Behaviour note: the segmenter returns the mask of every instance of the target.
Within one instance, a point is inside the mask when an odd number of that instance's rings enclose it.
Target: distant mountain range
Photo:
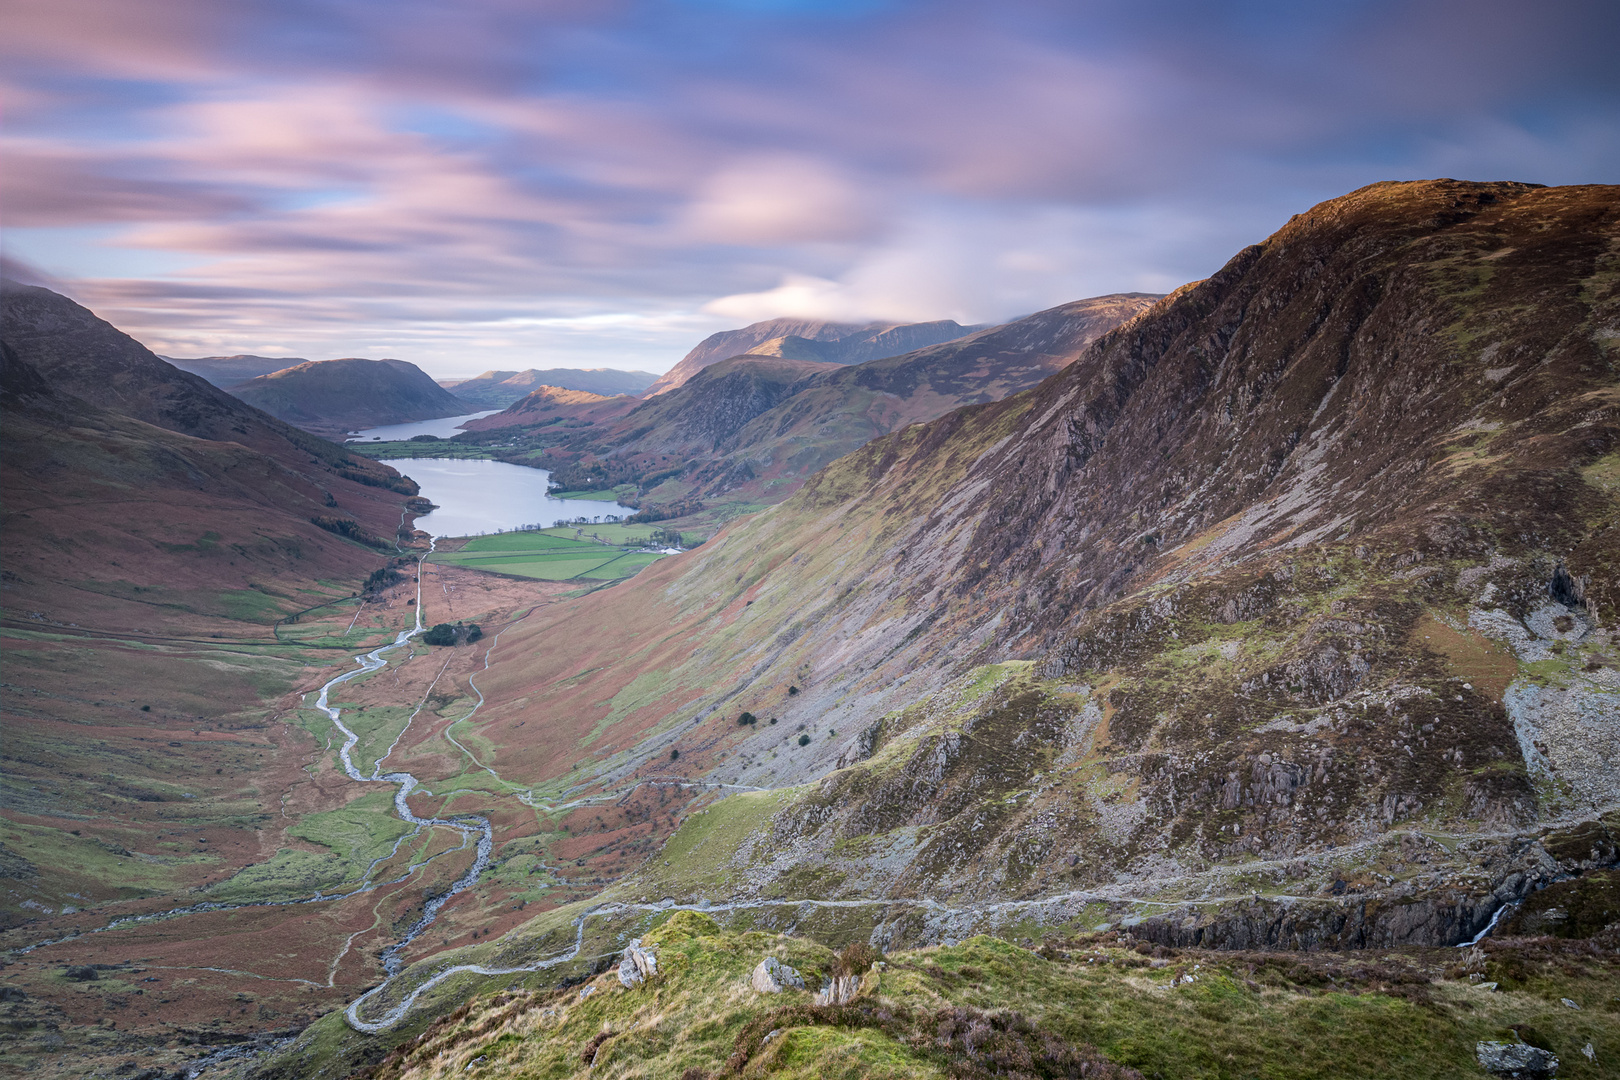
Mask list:
[[[780,318],[710,335],[648,388],[649,397],[666,393],[685,383],[705,366],[739,355],[763,355],[842,364],[854,364],[899,354],[962,337],[981,327],[965,327],[951,320],[909,324],[887,323],[848,324],[819,320]]]
[[[232,395],[303,429],[325,436],[339,437],[356,429],[461,415],[476,411],[473,405],[449,393],[413,364],[393,359],[345,358],[327,361],[307,362],[260,376],[228,388]]]
[[[689,505],[705,500],[776,501],[792,493],[811,473],[875,437],[909,424],[929,420],[962,405],[994,401],[1033,385],[1074,360],[1094,340],[1149,308],[1159,297],[1132,292],[1078,301],[943,343],[854,365],[752,352],[705,364],[665,392],[606,412],[594,404],[588,416],[547,398],[543,413],[523,400],[501,413],[470,423],[460,441],[502,445],[501,455],[550,467],[558,484],[572,491],[636,485],[622,496],[647,505]],[[915,331],[923,336],[945,334],[947,324],[920,324],[895,331],[866,329],[829,342],[775,332],[787,328],[830,333],[848,328],[778,319],[731,333],[735,342],[774,333],[757,347],[812,353],[824,348],[848,356],[906,339]]]
[[[606,396],[641,394],[660,377],[652,373],[605,368],[585,369],[565,369],[514,371],[492,370],[470,379],[456,380],[441,380],[439,384],[459,398],[482,408],[504,408],[542,386]]]
[[[230,356],[220,356],[186,359],[163,357],[167,362],[184,371],[199,375],[215,386],[226,389],[243,382],[290,367],[309,362],[305,357],[266,357],[242,354]]]

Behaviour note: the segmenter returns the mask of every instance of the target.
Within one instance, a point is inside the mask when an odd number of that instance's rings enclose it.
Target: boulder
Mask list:
[[[632,988],[653,977],[657,972],[657,962],[655,954],[651,950],[641,947],[641,939],[634,939],[626,947],[618,969],[618,976],[622,984],[627,988]]]
[[[805,989],[806,985],[801,975],[792,967],[782,963],[775,957],[767,957],[756,966],[751,975],[750,982],[753,989],[761,993],[779,993],[789,988],[801,990]]]
[[[1559,1066],[1559,1059],[1549,1051],[1523,1043],[1480,1041],[1476,1047],[1477,1058],[1482,1068],[1494,1074],[1519,1080],[1539,1080],[1553,1075]]]

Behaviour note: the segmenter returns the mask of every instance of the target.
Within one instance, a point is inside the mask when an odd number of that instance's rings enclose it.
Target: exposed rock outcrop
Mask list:
[[[658,967],[656,955],[651,949],[642,947],[640,939],[634,939],[626,946],[617,970],[617,975],[622,985],[632,989],[657,975]]]
[[[1513,1043],[1494,1041],[1479,1041],[1476,1048],[1477,1057],[1481,1068],[1496,1075],[1521,1080],[1541,1080],[1554,1074],[1559,1066],[1559,1059],[1549,1051],[1523,1043]]]
[[[762,993],[779,993],[789,989],[803,990],[807,987],[803,978],[796,969],[780,962],[776,957],[766,957],[754,969],[750,977],[750,984],[755,991]]]

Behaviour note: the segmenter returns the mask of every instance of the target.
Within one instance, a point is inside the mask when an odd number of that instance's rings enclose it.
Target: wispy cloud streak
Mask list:
[[[188,0],[17,0],[5,40],[8,253],[64,281],[77,295],[169,354],[276,348],[305,355],[399,354],[448,375],[513,364],[598,363],[667,368],[697,334],[743,319],[786,313],[848,317],[995,319],[1109,289],[1167,288],[1208,273],[1233,251],[1312,202],[1377,179],[1448,175],[1571,184],[1620,176],[1620,79],[1611,58],[1620,38],[1620,9],[1590,1],[1420,0],[1330,4],[1155,2],[722,3],[717,0],[314,0],[298,4]]]

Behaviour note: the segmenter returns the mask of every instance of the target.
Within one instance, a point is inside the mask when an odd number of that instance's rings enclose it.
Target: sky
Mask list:
[[[1620,182],[1620,5],[1610,0],[963,0],[10,0],[0,47],[0,219],[7,274],[64,291],[162,354],[404,358],[445,379],[496,368],[611,367],[663,372],[706,334],[768,317],[992,323],[1078,298],[1120,291],[1162,292],[1202,277],[1312,204],[1379,180],[1439,177],[1562,184]]]

